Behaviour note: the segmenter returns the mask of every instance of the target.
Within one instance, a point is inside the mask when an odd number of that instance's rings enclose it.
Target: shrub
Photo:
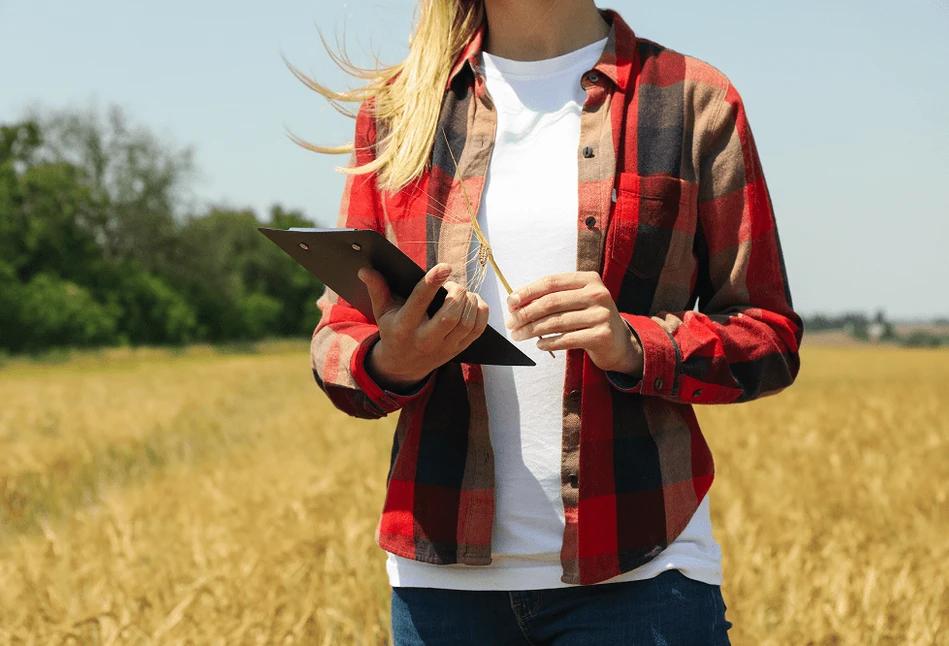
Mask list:
[[[949,338],[923,330],[916,330],[908,335],[900,339],[900,344],[906,347],[932,348],[944,345],[949,345]]]
[[[23,335],[21,342],[25,349],[31,351],[52,347],[71,345],[80,346],[103,345],[117,342],[119,307],[99,304],[85,288],[46,273],[35,275],[20,291],[20,304],[17,324],[23,330],[29,330],[29,335]]]

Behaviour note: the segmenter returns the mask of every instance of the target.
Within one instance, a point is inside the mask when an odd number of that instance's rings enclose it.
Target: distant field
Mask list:
[[[184,351],[114,351],[79,355],[61,363],[10,362],[0,370],[0,644],[385,644],[387,639],[388,597],[383,554],[371,538],[381,505],[394,417],[372,422],[351,419],[334,410],[311,379],[305,343],[289,343],[227,354],[206,347]],[[806,345],[800,381],[782,395],[749,404],[698,409],[719,470],[711,495],[714,532],[725,554],[725,594],[734,645],[949,644],[949,350],[902,350],[890,348],[826,348]]]
[[[804,344],[808,347],[834,347],[838,348],[869,347],[885,347],[896,344],[892,342],[885,342],[878,344],[856,339],[844,330],[837,330],[807,331]],[[920,332],[943,337],[949,337],[949,326],[930,323],[899,323],[892,326],[897,337],[904,338],[916,332]]]

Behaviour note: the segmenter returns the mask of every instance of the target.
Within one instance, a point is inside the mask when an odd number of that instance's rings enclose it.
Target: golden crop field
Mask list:
[[[13,362],[0,370],[0,644],[384,644],[388,637],[388,594],[383,553],[372,540],[382,501],[394,417],[372,422],[351,419],[333,409],[311,378],[305,343],[269,347],[256,354],[220,354],[212,350],[112,352],[80,356],[59,365]],[[724,554],[725,584],[732,643],[740,645],[949,644],[949,351],[804,348],[802,375],[793,387],[777,397],[742,405],[698,408],[719,472],[711,493],[713,524]]]

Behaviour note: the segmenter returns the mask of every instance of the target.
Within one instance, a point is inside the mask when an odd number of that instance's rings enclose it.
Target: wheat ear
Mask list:
[[[499,268],[494,258],[490,245],[477,220],[477,214],[473,212],[473,207],[460,172],[457,161],[451,149],[450,144],[443,128],[442,133],[455,168],[466,205],[466,209],[470,220],[473,226],[475,234],[487,258],[509,295],[514,291]]]
[[[454,155],[444,129],[441,130],[449,153],[455,168],[455,173],[459,182],[465,202],[467,212],[475,233],[480,245],[496,274],[507,291],[509,296],[513,291],[510,285],[495,261],[491,247],[479,224],[461,174],[457,160]],[[551,357],[555,357],[554,351],[548,351]]]

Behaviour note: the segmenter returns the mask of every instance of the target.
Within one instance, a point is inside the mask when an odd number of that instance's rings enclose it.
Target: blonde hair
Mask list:
[[[440,109],[452,66],[484,21],[483,0],[418,0],[408,56],[400,63],[390,66],[381,66],[378,61],[375,69],[364,69],[353,64],[343,48],[339,53],[332,52],[320,32],[320,37],[330,56],[339,67],[352,76],[368,81],[365,85],[347,92],[335,92],[302,73],[291,64],[286,63],[294,75],[310,88],[326,98],[337,111],[352,118],[357,116],[359,104],[371,101],[374,115],[380,128],[374,159],[364,165],[339,168],[342,173],[361,174],[376,172],[380,189],[395,191],[421,175],[427,167],[435,138]],[[336,147],[327,147],[311,144],[291,134],[291,139],[308,150],[325,154],[345,154],[354,152],[354,143]],[[354,110],[345,104],[358,104]]]

